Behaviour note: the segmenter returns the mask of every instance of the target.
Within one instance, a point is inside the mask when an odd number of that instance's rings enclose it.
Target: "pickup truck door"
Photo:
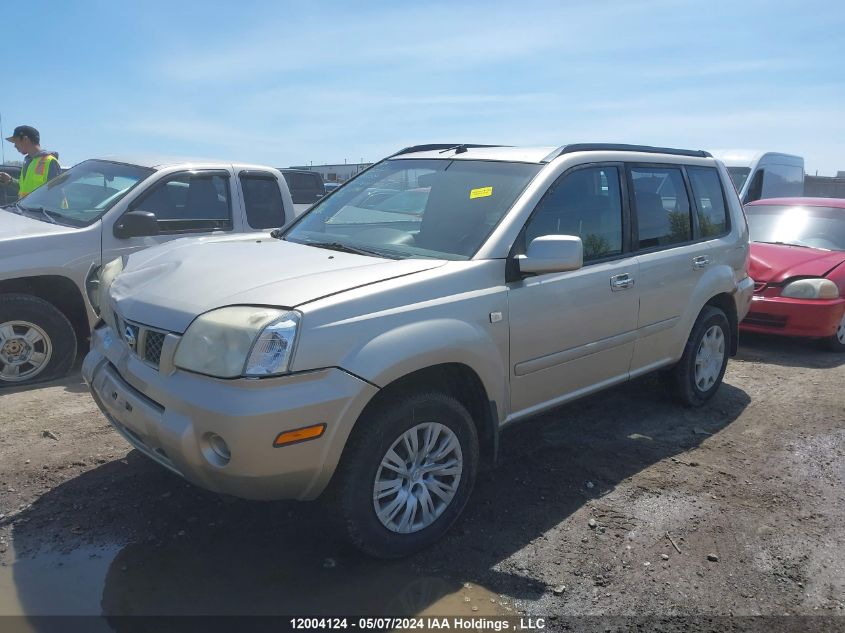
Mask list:
[[[102,261],[107,262],[117,257],[130,254],[135,251],[182,237],[218,234],[244,230],[242,214],[233,199],[233,191],[237,186],[231,173],[227,170],[211,169],[174,172],[166,175],[139,192],[127,206],[126,211],[147,211],[155,214],[158,226],[158,233],[134,237],[116,237],[114,228],[123,216],[109,217],[104,218],[102,238]]]

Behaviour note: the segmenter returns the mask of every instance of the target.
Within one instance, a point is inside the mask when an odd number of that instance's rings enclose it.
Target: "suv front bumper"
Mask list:
[[[109,327],[100,327],[92,333],[91,350],[83,362],[83,375],[97,403],[111,424],[130,444],[155,461],[202,488],[247,499],[316,499],[331,478],[353,425],[366,404],[378,391],[376,387],[342,370],[333,368],[272,378],[222,380],[178,370],[165,375],[133,355]],[[279,447],[272,446],[278,433],[325,422],[327,430],[317,439]],[[225,465],[212,451],[209,440],[212,433],[224,438],[232,456]]]

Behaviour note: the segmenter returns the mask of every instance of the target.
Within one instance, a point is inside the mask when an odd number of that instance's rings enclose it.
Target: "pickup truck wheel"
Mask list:
[[[843,316],[834,335],[826,339],[822,340],[824,347],[833,352],[845,352],[845,313]]]
[[[74,329],[66,317],[50,303],[34,296],[22,294],[0,295],[0,388],[24,385],[65,375],[71,367],[76,355],[77,344]]]
[[[478,462],[478,442],[474,424],[466,408],[454,398],[441,393],[426,393],[384,403],[373,415],[359,421],[360,431],[351,438],[338,471],[337,499],[348,536],[353,544],[364,552],[379,558],[396,558],[409,555],[434,543],[446,532],[464,508],[474,483]]]
[[[705,306],[697,318],[685,347],[682,358],[667,376],[670,389],[678,400],[685,405],[694,407],[703,405],[715,394],[721,384],[728,361],[730,345],[730,326],[726,316],[722,310],[713,306]]]

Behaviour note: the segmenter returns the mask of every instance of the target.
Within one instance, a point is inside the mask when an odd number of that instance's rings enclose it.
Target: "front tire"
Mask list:
[[[845,352],[845,313],[843,316],[834,335],[826,339],[823,339],[823,344],[825,348],[831,351],[840,353]]]
[[[668,376],[669,387],[676,399],[687,406],[696,407],[703,405],[715,394],[722,382],[728,360],[731,343],[731,331],[727,317],[721,309],[707,305],[701,312],[697,318],[685,347],[681,360],[673,367]]]
[[[471,416],[459,401],[443,393],[433,392],[392,399],[381,404],[373,413],[360,419],[338,468],[335,499],[349,540],[359,549],[377,558],[397,558],[407,556],[427,547],[441,538],[463,510],[474,484],[478,465],[478,439]]]
[[[77,343],[75,332],[65,315],[49,302],[34,296],[23,294],[0,295],[0,388],[26,385],[63,376],[68,372],[76,357]]]

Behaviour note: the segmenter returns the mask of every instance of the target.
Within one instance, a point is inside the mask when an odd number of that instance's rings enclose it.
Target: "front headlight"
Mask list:
[[[827,279],[815,278],[817,279],[802,279],[788,283],[783,289],[781,296],[786,297],[806,299],[833,299],[839,297],[839,290],[835,283]]]
[[[220,378],[253,377],[276,375],[287,372],[291,358],[300,316],[298,312],[249,306],[232,306],[211,311],[200,316],[190,325],[180,341],[174,359],[175,365],[180,368]]]
[[[112,328],[116,329],[114,317],[109,299],[109,290],[116,276],[121,273],[124,267],[124,259],[119,257],[102,266],[98,274],[98,280],[96,286],[96,292],[91,294],[92,305],[102,319]]]

